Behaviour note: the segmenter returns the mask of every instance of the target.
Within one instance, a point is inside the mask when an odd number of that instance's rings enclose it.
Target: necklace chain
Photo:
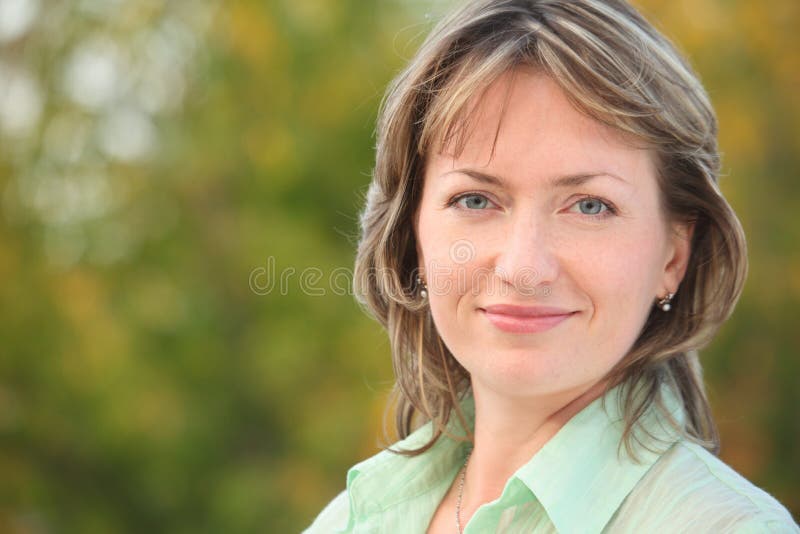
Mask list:
[[[470,451],[465,459],[464,464],[462,468],[460,476],[457,496],[456,511],[455,515],[457,530],[458,534],[462,534],[461,519],[461,508],[467,467],[469,460],[472,451]]]

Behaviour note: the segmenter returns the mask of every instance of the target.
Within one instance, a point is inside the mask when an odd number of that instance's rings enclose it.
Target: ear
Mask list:
[[[677,222],[670,225],[671,232],[668,237],[669,242],[668,253],[664,267],[663,284],[663,294],[670,292],[676,292],[685,275],[691,255],[692,241],[695,226],[695,222]]]

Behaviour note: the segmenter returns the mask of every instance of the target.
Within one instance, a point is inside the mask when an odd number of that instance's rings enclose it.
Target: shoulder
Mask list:
[[[302,534],[327,534],[344,530],[348,527],[350,508],[349,498],[346,490],[335,497],[320,513],[314,521]]]
[[[619,510],[620,519],[649,528],[658,527],[659,531],[726,532],[787,532],[800,533],[798,527],[785,507],[768,493],[750,482],[721,460],[697,444],[685,441],[679,441],[663,454],[636,486]]]

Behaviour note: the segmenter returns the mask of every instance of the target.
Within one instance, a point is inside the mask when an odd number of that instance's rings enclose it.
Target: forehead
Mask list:
[[[486,88],[473,96],[453,131],[458,133],[446,137],[439,150],[431,150],[428,162],[435,167],[463,165],[489,167],[512,176],[537,173],[562,174],[602,171],[635,176],[654,173],[652,152],[625,134],[590,117],[576,108],[562,89],[551,77],[530,68],[520,68],[503,74]]]

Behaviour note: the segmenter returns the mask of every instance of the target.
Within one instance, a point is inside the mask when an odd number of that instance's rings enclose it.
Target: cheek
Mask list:
[[[420,244],[423,253],[425,276],[428,289],[428,300],[432,316],[439,332],[451,351],[458,353],[463,351],[451,345],[464,337],[464,328],[475,318],[469,314],[475,313],[475,304],[488,283],[488,268],[480,263],[475,239],[468,239],[464,234],[463,229],[455,229],[440,221],[436,224],[427,226],[424,216],[420,219],[420,231],[423,238]]]
[[[469,278],[467,275],[476,256],[475,243],[464,235],[464,230],[448,223],[447,218],[431,209],[425,209],[424,204],[418,222],[418,241],[422,257],[426,280],[432,300],[449,299],[462,294],[468,290],[466,282]]]
[[[444,320],[451,320],[456,317],[457,308],[465,297],[473,297],[479,294],[479,289],[474,287],[476,270],[472,257],[473,251],[471,243],[465,240],[444,241],[434,246],[425,256],[425,270],[428,289],[430,306],[435,315],[440,311]]]
[[[608,296],[623,300],[637,298],[655,291],[660,274],[660,262],[663,250],[659,229],[644,226],[636,231],[630,231],[613,233],[596,240],[586,239],[580,248],[575,250],[570,264],[574,267],[575,279],[587,284],[586,290],[589,295]]]
[[[592,337],[596,355],[609,367],[613,365],[626,354],[641,332],[654,301],[657,286],[661,250],[658,245],[657,232],[653,231],[628,232],[612,240],[603,240],[603,246],[586,246],[585,251],[592,254],[572,264],[581,272],[575,275],[575,280],[582,285],[581,290],[591,301],[591,313],[588,318],[588,333]]]
[[[479,293],[477,288],[472,287],[471,280],[472,265],[470,262],[460,263],[450,261],[448,253],[426,261],[429,294],[428,301],[433,321],[444,343],[464,367],[470,368],[469,362],[473,344],[484,340],[470,340],[469,331],[474,319],[470,314],[475,312],[472,304]]]

